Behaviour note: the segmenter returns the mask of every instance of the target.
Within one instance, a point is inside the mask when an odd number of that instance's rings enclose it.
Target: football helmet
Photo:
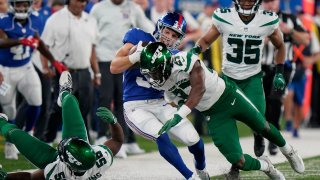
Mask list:
[[[248,1],[252,3],[252,4],[251,8],[247,8],[243,7],[243,2],[242,4],[241,0],[233,0],[234,4],[235,4],[235,8],[237,11],[238,12],[245,16],[248,16],[257,12],[262,2],[262,0],[250,0]]]
[[[162,38],[166,39],[166,41],[170,41],[172,45],[167,47],[167,48],[171,49],[175,49],[181,42],[185,35],[186,31],[187,24],[184,18],[181,14],[174,12],[168,12],[168,13],[159,19],[156,24],[155,30],[153,33],[154,36],[157,41],[160,41],[161,37]],[[172,30],[177,33],[179,34],[178,40],[173,39],[168,37],[164,35],[162,31],[164,28],[168,28]]]
[[[140,67],[141,74],[145,76],[147,80],[152,86],[152,87],[157,88],[161,87],[164,84],[171,74],[172,65],[171,61],[171,57],[172,57],[171,53],[163,43],[159,42],[153,42],[155,43],[151,43],[144,48],[141,54]]]
[[[32,6],[33,0],[9,0],[10,6],[9,11],[13,13],[15,18],[18,19],[27,19],[31,13],[32,11]],[[26,6],[22,3],[27,2],[28,4],[28,6]]]
[[[71,170],[78,173],[82,173],[91,168],[95,165],[96,160],[96,156],[94,151],[90,145],[82,139],[81,139],[77,137],[70,137],[72,138],[67,138],[61,141],[58,146],[58,153],[60,160],[66,164]]]

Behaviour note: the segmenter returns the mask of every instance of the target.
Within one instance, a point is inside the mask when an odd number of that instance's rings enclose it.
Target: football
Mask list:
[[[137,45],[136,45],[132,47],[129,52],[129,55],[133,54],[136,50],[137,49]],[[142,46],[144,47],[148,45],[150,43],[148,42],[142,42]]]

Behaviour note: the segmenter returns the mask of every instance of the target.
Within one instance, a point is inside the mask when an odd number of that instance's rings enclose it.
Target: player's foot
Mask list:
[[[145,150],[140,148],[137,143],[129,143],[127,144],[126,145],[126,152],[129,154],[141,154],[145,153]]]
[[[297,150],[295,150],[291,145],[291,149],[292,148],[290,152],[286,154],[284,153],[283,153],[284,155],[288,160],[293,170],[294,170],[298,173],[303,173],[305,169],[304,163],[302,158],[298,155]]]
[[[196,173],[192,173],[194,174],[189,178],[187,179],[190,180],[201,180],[197,174]]]
[[[57,105],[61,107],[62,99],[62,93],[65,92],[70,92],[71,94],[72,90],[72,79],[71,74],[67,71],[63,71],[61,75],[60,74],[59,85],[59,96],[57,100]]]
[[[229,172],[230,173],[225,174],[225,179],[228,180],[240,180],[240,170],[238,168],[234,168],[232,166]]]
[[[268,158],[269,157],[264,156],[260,156],[262,157],[257,158],[268,163],[268,167],[267,170],[263,171],[270,179],[275,180],[285,180],[285,178],[283,174],[278,170],[277,170]]]
[[[278,147],[273,143],[269,142],[268,148],[270,155],[276,155],[278,152]]]
[[[196,169],[196,172],[200,179],[203,180],[210,180],[210,177],[208,171],[206,169],[200,170]]]
[[[293,129],[292,134],[294,138],[299,138],[299,136],[298,129]]]
[[[123,144],[118,152],[115,156],[115,157],[124,159],[127,158],[126,147],[126,146],[127,145]]]
[[[264,138],[262,136],[255,133],[254,134],[254,152],[257,157],[258,157],[262,156],[265,150],[265,145]]]
[[[5,159],[16,160],[18,160],[18,154],[14,145],[14,144],[7,142],[5,144]]]
[[[285,127],[286,131],[290,132],[291,130],[292,132],[293,126],[292,128],[293,124],[292,126],[292,121],[288,120],[289,121],[286,121]]]

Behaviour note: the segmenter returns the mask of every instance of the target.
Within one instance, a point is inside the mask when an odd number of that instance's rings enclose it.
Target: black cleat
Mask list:
[[[265,145],[264,138],[262,136],[255,133],[254,134],[254,152],[257,157],[258,157],[262,156],[265,150]]]
[[[273,143],[269,142],[268,148],[270,155],[276,155],[278,153],[278,149],[277,145],[276,145]]]

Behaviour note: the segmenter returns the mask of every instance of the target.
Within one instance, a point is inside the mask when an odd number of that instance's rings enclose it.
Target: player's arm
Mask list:
[[[279,26],[281,30],[284,34],[286,34],[290,35],[295,43],[300,44],[307,46],[310,42],[310,38],[308,33],[304,28],[301,21],[295,16],[291,16],[291,19],[294,24],[294,26],[293,28],[289,28],[286,23],[282,22],[280,22]]]
[[[216,26],[214,25],[212,25],[210,29],[198,40],[196,44],[192,49],[192,50],[194,53],[195,54],[200,54],[200,53],[205,51],[220,35],[220,33]]]
[[[9,48],[14,46],[21,45],[21,43],[19,39],[8,39],[8,38],[6,34],[3,30],[0,29],[0,48]]]
[[[109,109],[108,109],[104,107],[99,107],[97,110],[97,116],[103,121],[109,124],[110,124],[111,135],[111,139],[107,140],[104,144],[106,146],[112,151],[113,155],[117,154],[121,147],[124,141],[124,134],[122,128],[119,123],[118,123],[116,118]]]
[[[276,29],[269,37],[269,39],[272,43],[274,46],[276,50],[275,55],[275,64],[284,64],[286,52],[284,43],[283,38],[279,29]]]
[[[101,85],[101,75],[98,64],[96,55],[95,44],[94,46],[93,44],[92,49],[90,60],[91,67],[94,73],[94,84],[97,86]]]
[[[131,61],[130,63],[129,56],[130,49],[134,47],[135,46],[131,43],[125,43],[116,53],[116,54],[115,58],[111,61],[110,70],[111,73],[113,74],[117,74],[121,73],[126,70],[130,68],[133,65]]]
[[[42,170],[38,170],[32,173],[27,172],[23,172],[9,173],[5,179],[8,180],[18,180],[16,179],[23,180],[45,180],[44,171]]]

